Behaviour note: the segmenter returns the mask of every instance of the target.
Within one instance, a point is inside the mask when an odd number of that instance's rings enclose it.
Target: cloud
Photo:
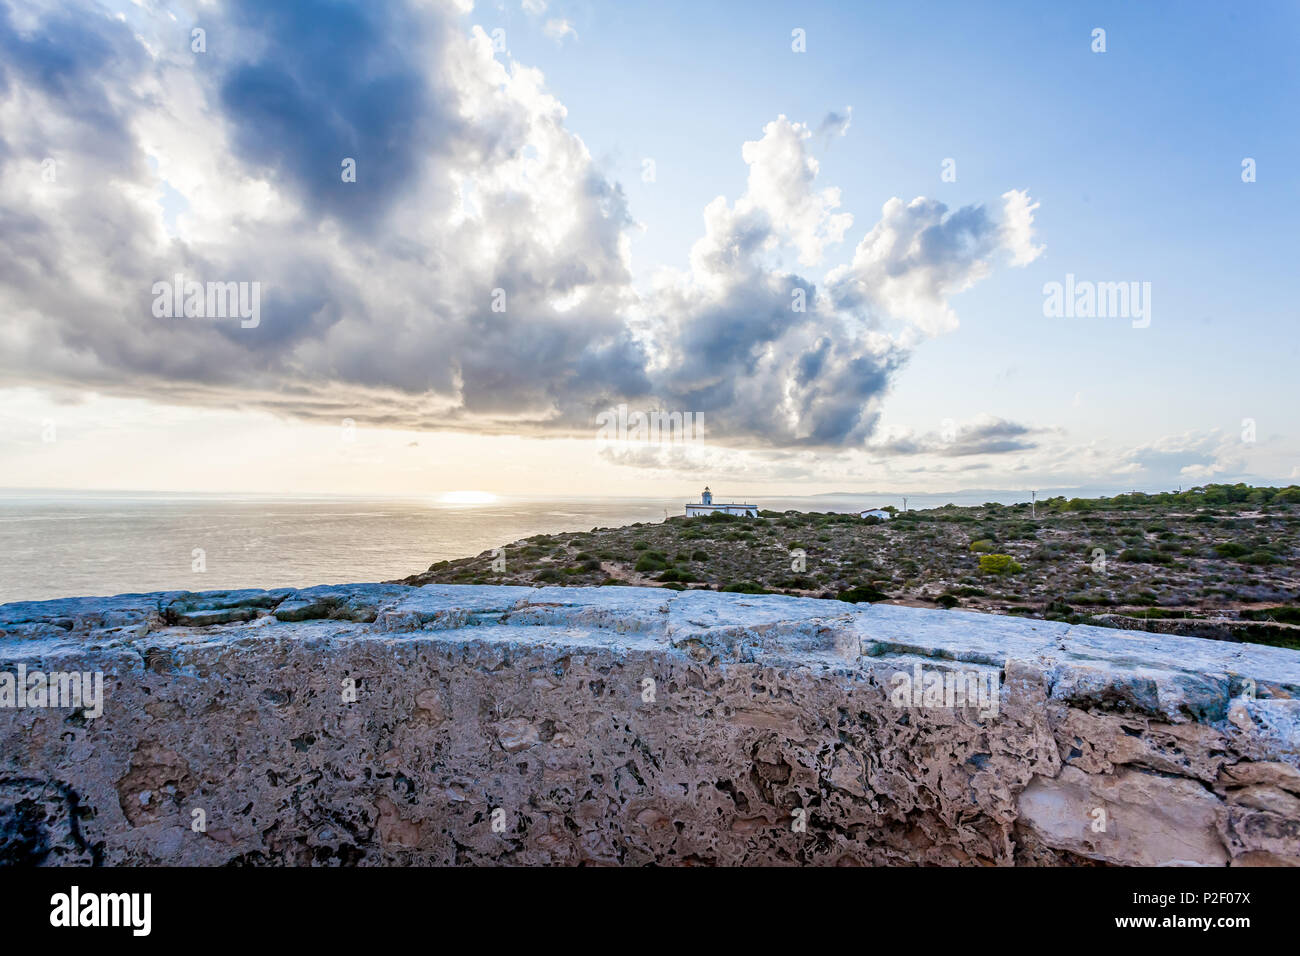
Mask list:
[[[999,253],[1008,256],[1014,265],[1024,265],[1036,255],[1028,245],[1032,230],[1032,212],[1035,207],[1022,193],[1008,193],[1002,218],[990,215],[982,205],[965,206],[951,212],[941,201],[919,197],[907,203],[896,197],[884,203],[881,219],[857,246],[851,263],[833,270],[828,277],[829,294],[836,308],[852,312],[872,327],[890,321],[903,322],[912,331],[931,336],[955,330],[959,321],[948,301],[951,296],[965,290],[989,274]],[[903,341],[916,341],[910,333]]]
[[[840,190],[834,187],[818,191],[813,188],[819,171],[819,162],[808,154],[805,142],[812,134],[803,124],[791,122],[783,115],[765,126],[761,139],[744,143],[742,157],[749,167],[747,189],[735,206],[738,216],[765,214],[770,225],[769,239],[784,239],[798,248],[800,264],[808,266],[819,263],[827,246],[840,242],[854,221],[851,214],[834,212],[841,204]]]
[[[457,142],[471,135],[456,112],[454,92],[427,82],[428,71],[441,72],[441,57],[428,64],[395,54],[416,36],[424,47],[435,46],[429,33],[443,29],[441,22],[399,8],[364,5],[331,5],[325,17],[309,3],[268,4],[253,0],[237,0],[226,7],[230,19],[226,27],[241,36],[261,38],[253,52],[224,71],[214,85],[218,108],[230,135],[229,148],[239,157],[245,174],[261,177],[296,200],[303,216],[340,217],[354,226],[385,220],[390,207],[417,187],[414,181],[430,158],[443,158]],[[339,166],[344,157],[356,158],[362,170],[353,188],[341,189]],[[347,50],[347,69],[339,70],[340,54]]]
[[[558,18],[551,18],[546,21],[543,30],[545,35],[559,42],[570,35],[576,39],[578,35],[575,29],[568,19]]]
[[[1013,190],[995,216],[977,205],[951,211],[934,200],[891,200],[844,265],[812,274],[854,227],[837,189],[821,185],[808,127],[779,115],[739,149],[748,176],[739,198],[710,201],[687,267],[634,287],[629,247],[635,223],[622,187],[602,174],[538,70],[497,60],[486,32],[466,24],[456,4],[273,6],[244,0],[203,8],[209,52],[191,52],[189,25],[135,4],[118,19],[88,0],[16,18],[0,6],[0,375],[12,384],[81,388],[174,404],[250,408],[306,420],[533,435],[591,434],[594,411],[621,403],[706,413],[712,443],[776,450],[859,447],[872,435],[891,382],[919,338],[957,325],[948,298],[988,273],[1000,257],[1021,263],[1032,251],[1033,202]],[[152,284],[179,274],[196,281],[258,281],[262,284],[261,324],[152,316]],[[41,177],[45,157],[57,160],[55,182]],[[345,159],[355,160],[355,183],[340,175]]]
[[[894,456],[932,455],[944,458],[963,458],[978,455],[996,455],[1033,450],[1039,445],[1029,437],[1047,430],[982,414],[969,422],[961,424],[952,423],[949,430],[943,429],[918,436],[906,433],[887,436],[868,445],[868,450],[875,454]]]
[[[1039,203],[1032,202],[1025,191],[1011,190],[1001,195],[1004,202],[1004,210],[1001,240],[1010,255],[1011,265],[1024,266],[1038,258],[1045,250],[1045,245],[1035,245],[1033,241],[1033,212],[1039,207]]]
[[[837,136],[842,137],[846,135],[851,123],[853,107],[848,105],[842,113],[834,111],[828,112],[817,128],[817,134],[828,138]]]
[[[1156,441],[1133,448],[1125,452],[1120,470],[1125,474],[1172,485],[1177,481],[1201,483],[1243,473],[1245,466],[1242,444],[1239,440],[1218,430],[1206,432],[1188,432],[1164,437]]]

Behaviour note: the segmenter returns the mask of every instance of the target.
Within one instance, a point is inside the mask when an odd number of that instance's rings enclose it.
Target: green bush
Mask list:
[[[991,552],[994,547],[992,540],[986,539],[982,539],[971,542],[968,550],[974,553]]]
[[[691,556],[691,560],[697,562],[706,562],[709,560],[709,556],[707,552],[703,550],[695,550]]]
[[[784,589],[791,589],[812,590],[814,586],[814,582],[809,578],[805,576],[792,576],[772,582],[777,586]]]
[[[1222,557],[1232,558],[1246,555],[1250,553],[1250,549],[1236,542],[1229,541],[1216,545],[1214,548],[1215,553]]]
[[[639,558],[633,569],[638,572],[651,572],[662,571],[667,568],[667,561],[665,557],[657,552],[647,552]]]
[[[1300,624],[1300,607],[1294,606],[1276,606],[1259,609],[1249,609],[1241,611],[1241,618],[1260,621],[1274,621],[1279,623]]]
[[[662,582],[678,582],[685,583],[697,580],[690,573],[678,570],[674,568],[668,568],[659,575],[656,580]]]
[[[723,592],[755,594],[767,594],[771,592],[759,585],[749,581],[745,581],[727,585],[721,589]]]
[[[858,585],[838,594],[837,598],[842,601],[854,603],[879,601],[887,599],[889,595],[870,585]]]
[[[992,574],[1014,574],[1023,571],[1023,567],[1014,560],[1010,555],[1000,554],[983,554],[979,560],[979,568],[981,572]]]
[[[1138,549],[1124,549],[1118,556],[1120,561],[1132,563],[1161,564],[1172,564],[1172,557],[1166,553],[1140,548]]]

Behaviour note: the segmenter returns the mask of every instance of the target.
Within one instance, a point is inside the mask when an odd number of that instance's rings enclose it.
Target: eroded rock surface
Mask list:
[[[1021,864],[1300,865],[1300,653],[1281,649],[973,614],[782,597],[630,588],[351,585],[293,590],[148,594],[0,606],[0,672],[102,672],[102,716],[74,707],[0,706],[0,863],[127,864]],[[996,688],[993,709],[900,691],[901,677],[964,678]]]

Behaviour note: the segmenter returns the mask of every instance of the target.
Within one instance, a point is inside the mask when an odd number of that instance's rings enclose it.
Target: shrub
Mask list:
[[[813,590],[814,583],[811,579],[805,576],[793,576],[772,582],[783,589],[792,589]]]
[[[674,568],[668,568],[661,573],[656,580],[663,582],[693,582],[695,579],[690,573],[681,571]]]
[[[703,550],[695,550],[691,556],[691,560],[697,562],[706,562],[709,560],[709,556],[707,552]]]
[[[1243,556],[1250,553],[1250,549],[1236,542],[1229,541],[1216,545],[1214,548],[1215,553],[1222,557],[1230,558]]]
[[[873,602],[887,599],[890,596],[871,585],[858,585],[838,594],[837,598],[842,601],[854,603],[867,602]]]
[[[1071,604],[1094,605],[1114,605],[1116,602],[1107,595],[1097,592],[1086,592],[1077,592],[1066,595],[1065,601]]]
[[[1172,564],[1172,557],[1165,553],[1144,549],[1124,549],[1119,555],[1119,560],[1132,563],[1163,564]]]
[[[638,572],[649,572],[662,571],[667,568],[667,562],[663,555],[656,552],[647,552],[639,558],[633,569]]]
[[[742,581],[744,582],[732,583],[720,589],[724,592],[756,594],[763,594],[772,593],[759,585],[749,581]]]
[[[1274,621],[1279,623],[1300,624],[1300,607],[1294,606],[1278,606],[1266,608],[1242,610],[1241,614],[1242,618],[1261,621]]]
[[[942,594],[936,599],[936,603],[942,608],[949,609],[960,604],[959,599],[951,594]]]
[[[971,542],[969,546],[969,550],[974,553],[991,552],[994,546],[992,540],[986,539],[982,539]]]
[[[979,560],[980,572],[992,574],[1014,574],[1023,571],[1023,567],[1014,560],[1010,555],[1000,554],[983,554]]]

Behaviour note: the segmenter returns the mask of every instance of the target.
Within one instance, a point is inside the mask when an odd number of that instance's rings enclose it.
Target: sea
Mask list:
[[[687,498],[501,498],[485,504],[453,504],[441,500],[98,492],[0,491],[0,603],[152,591],[290,587],[392,580],[423,571],[436,561],[472,556],[532,535],[663,521],[667,515],[682,515]],[[850,512],[891,504],[902,507],[900,495],[839,494],[817,496],[745,499],[767,510]],[[909,508],[1028,501],[1024,491],[975,491],[941,495],[909,495]]]

